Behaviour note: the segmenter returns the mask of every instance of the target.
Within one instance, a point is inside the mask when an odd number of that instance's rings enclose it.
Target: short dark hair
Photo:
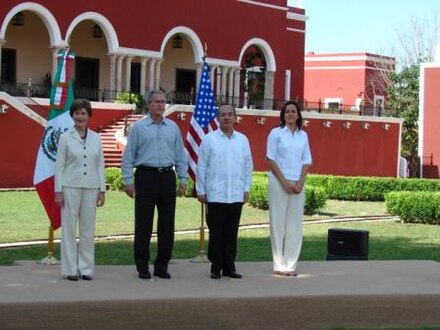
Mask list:
[[[73,117],[73,114],[78,110],[82,108],[86,109],[87,112],[89,117],[92,117],[92,109],[90,101],[86,99],[75,99],[72,103],[70,107],[70,116]]]
[[[287,101],[282,107],[280,113],[280,127],[285,127],[286,124],[285,119],[285,112],[288,105],[293,105],[295,106],[297,110],[298,118],[296,121],[296,125],[299,130],[301,129],[302,125],[302,119],[301,108],[300,104],[294,101]]]
[[[156,90],[151,90],[147,92],[146,99],[147,105],[148,107],[151,103],[153,99],[154,95],[160,95],[164,97],[165,99],[165,95],[164,92],[158,89],[154,89]]]
[[[232,108],[233,114],[235,118],[236,114],[236,109],[232,104],[224,103],[226,104],[221,104],[221,105],[217,107],[217,118],[218,118],[220,114],[220,110],[222,107],[226,107],[227,106]]]

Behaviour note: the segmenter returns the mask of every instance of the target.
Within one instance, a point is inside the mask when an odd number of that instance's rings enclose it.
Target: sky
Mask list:
[[[440,0],[288,0],[288,6],[299,6],[305,8],[307,17],[306,26],[306,52],[311,51],[318,53],[363,52],[367,52],[393,56],[398,43],[396,30],[404,31],[409,27],[412,20],[434,22],[435,16],[440,27]]]

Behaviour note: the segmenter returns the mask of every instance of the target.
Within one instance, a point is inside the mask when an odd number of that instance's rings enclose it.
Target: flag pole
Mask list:
[[[200,203],[200,216],[199,239],[199,255],[192,259],[191,262],[206,263],[209,261],[205,253],[205,222],[208,217],[208,209],[206,203]],[[209,85],[208,94],[212,98],[212,92],[211,83],[208,76],[206,77],[209,84],[202,83],[202,81],[206,81],[201,77],[207,76],[209,71],[209,67],[206,63],[206,59],[208,52],[208,47],[206,43],[205,44],[203,58],[203,68],[201,74],[199,88],[197,95],[196,108],[200,106],[201,99],[206,103],[206,98],[200,98],[200,92],[203,91],[207,92],[206,89]],[[193,168],[190,175],[193,180],[195,185],[195,169]],[[191,142],[188,142],[192,139],[187,137],[188,146],[192,150]],[[201,131],[207,132],[208,128],[202,125]],[[211,106],[215,106],[215,105],[212,99],[207,103]],[[195,120],[195,125],[199,126],[200,124],[197,118]],[[193,117],[191,120],[191,124],[195,118],[193,112]],[[189,131],[187,136],[191,135]],[[196,165],[198,160],[195,160]],[[211,121],[214,118],[210,118]]]
[[[49,226],[48,248],[48,249],[46,257],[37,262],[37,263],[47,265],[55,265],[59,264],[59,262],[54,256],[54,231],[52,227],[53,226]]]
[[[205,227],[204,225],[207,212],[207,208],[205,204],[206,203],[200,203],[201,207],[201,220],[199,230],[199,255],[192,259],[191,262],[200,263],[208,263],[208,261],[207,256],[206,256],[204,247],[205,245]]]

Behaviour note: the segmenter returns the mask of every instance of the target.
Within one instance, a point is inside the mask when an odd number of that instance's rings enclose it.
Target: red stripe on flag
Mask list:
[[[48,216],[51,222],[51,226],[54,230],[58,229],[61,225],[61,211],[59,207],[55,203],[54,180],[54,176],[52,176],[47,179],[39,183],[35,186],[38,194],[42,202]]]

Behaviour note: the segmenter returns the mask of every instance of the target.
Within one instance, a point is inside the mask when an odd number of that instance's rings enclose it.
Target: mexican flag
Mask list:
[[[61,50],[58,55],[58,63],[56,73],[51,90],[50,101],[50,110],[47,123],[38,152],[35,168],[33,182],[36,188],[38,194],[44,206],[51,223],[51,227],[55,230],[61,226],[61,210],[55,203],[54,183],[55,163],[59,138],[61,134],[73,126],[73,121],[69,113],[70,106],[73,100],[73,88],[71,78],[71,72],[72,64],[76,55],[68,50]]]

